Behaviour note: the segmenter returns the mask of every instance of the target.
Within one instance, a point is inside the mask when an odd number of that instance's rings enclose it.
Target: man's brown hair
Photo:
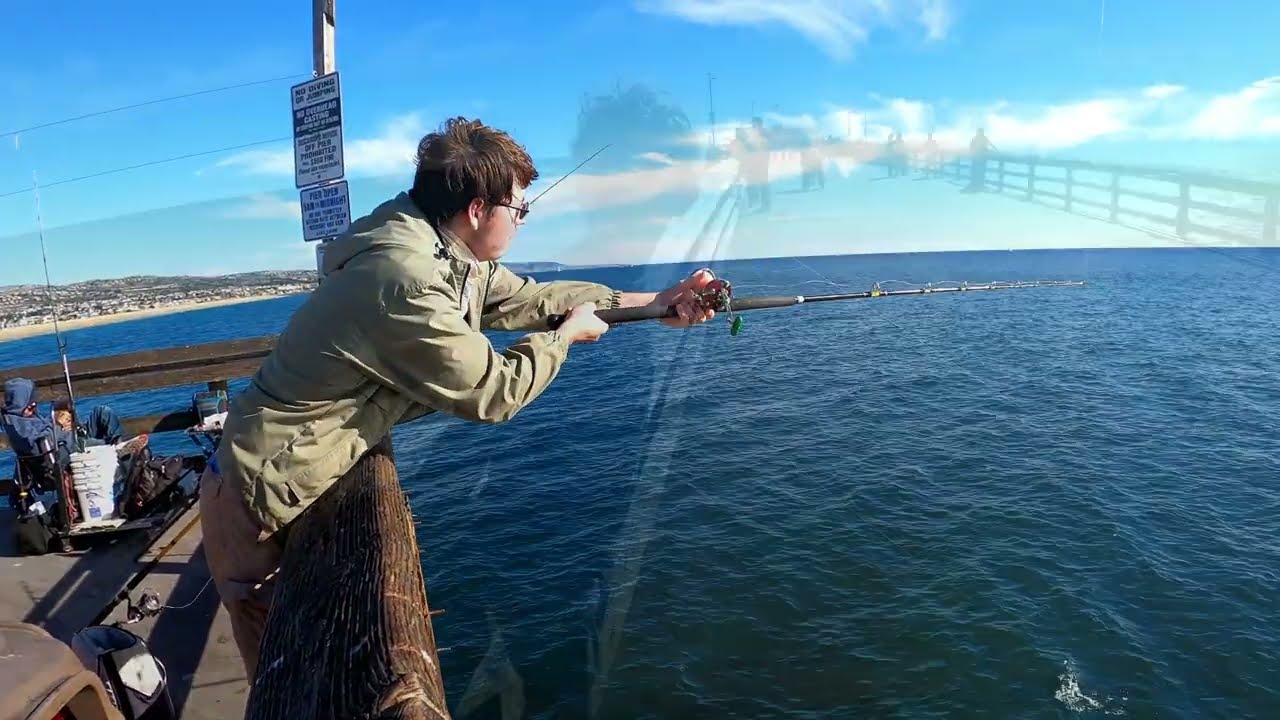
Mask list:
[[[503,131],[484,125],[481,121],[455,117],[444,122],[439,129],[424,136],[419,143],[415,161],[417,166],[411,196],[431,224],[440,225],[465,209],[473,199],[479,198],[491,206],[510,202],[512,185],[527,187],[539,176],[526,149]]]

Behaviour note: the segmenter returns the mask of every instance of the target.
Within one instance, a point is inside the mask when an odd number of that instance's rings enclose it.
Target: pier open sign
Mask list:
[[[305,189],[300,192],[300,200],[304,238],[306,242],[331,239],[340,235],[348,230],[350,223],[350,206],[347,180],[341,182]]]
[[[295,185],[299,188],[338,179],[344,176],[341,98],[339,76],[334,72],[292,87],[293,131],[295,155]]]

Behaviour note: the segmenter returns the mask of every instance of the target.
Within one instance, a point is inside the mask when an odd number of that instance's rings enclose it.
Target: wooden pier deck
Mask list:
[[[164,550],[155,567],[134,591],[134,597],[145,588],[156,591],[162,604],[170,607],[157,616],[125,627],[145,639],[168,672],[169,690],[181,718],[192,720],[222,720],[243,717],[249,687],[231,633],[230,622],[210,581],[203,556],[197,507],[180,512],[165,531],[154,534],[138,534],[78,552],[30,557],[17,554],[12,541],[13,510],[0,507],[0,565],[5,582],[0,584],[0,617],[40,625],[62,642],[69,642],[74,633],[90,623],[145,566]],[[121,602],[105,620],[108,624],[126,618],[127,604]]]

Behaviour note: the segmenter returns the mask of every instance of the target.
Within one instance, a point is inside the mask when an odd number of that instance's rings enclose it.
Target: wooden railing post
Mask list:
[[[388,436],[361,458],[353,468],[292,523],[290,528],[244,718],[248,720],[395,718],[403,720],[448,720],[449,716],[410,507],[399,483]]]

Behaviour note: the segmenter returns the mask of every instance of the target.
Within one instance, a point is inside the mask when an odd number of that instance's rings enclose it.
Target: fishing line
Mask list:
[[[837,284],[818,271],[802,261],[797,257],[792,256],[792,260],[801,266],[819,277],[823,281],[838,289],[844,289],[844,286]]]

